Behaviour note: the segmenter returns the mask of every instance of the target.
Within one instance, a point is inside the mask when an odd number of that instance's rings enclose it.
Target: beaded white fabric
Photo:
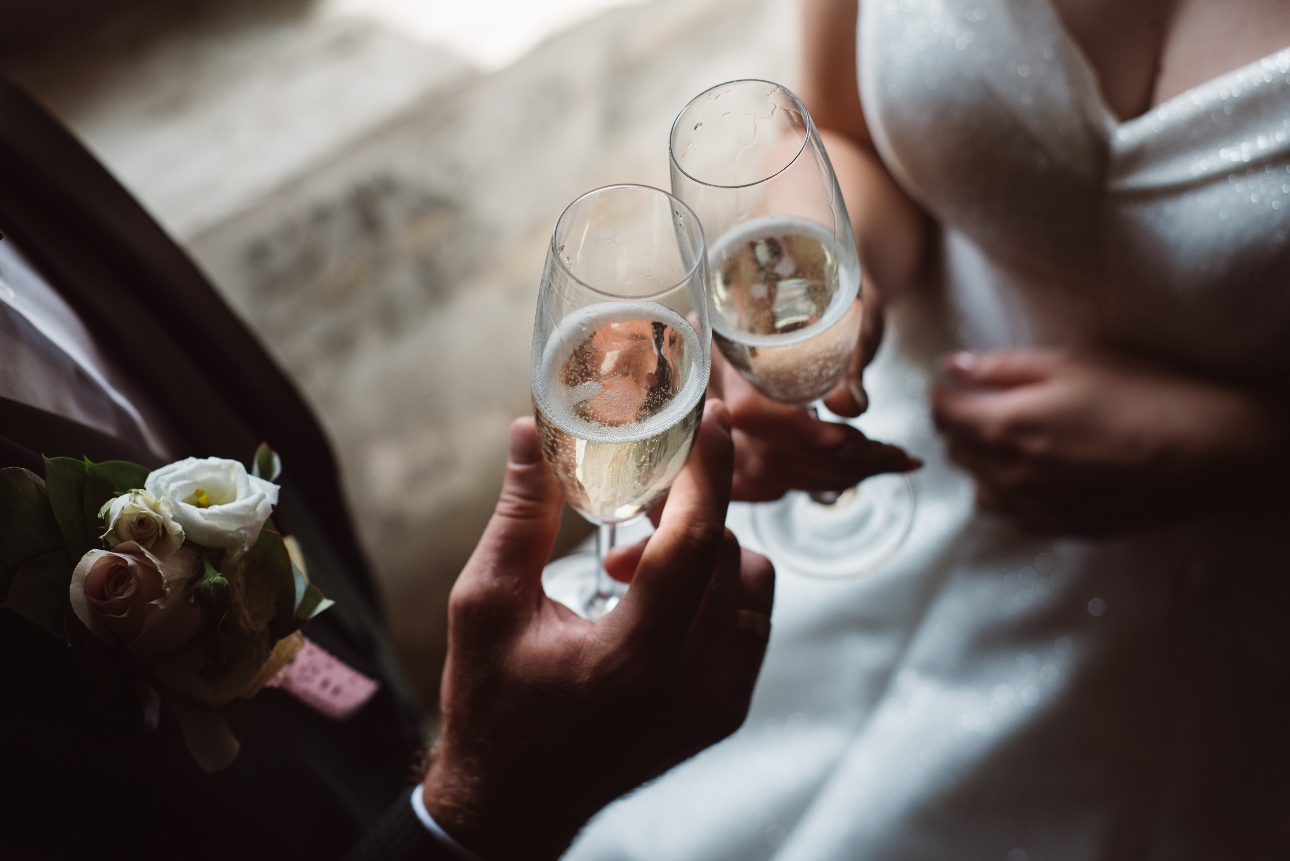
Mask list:
[[[860,23],[861,87],[870,128],[891,171],[944,227],[944,290],[894,309],[886,343],[866,377],[873,407],[859,425],[873,436],[900,442],[925,459],[914,529],[903,550],[878,572],[854,581],[818,581],[780,569],[770,648],[748,722],[737,734],[600,814],[570,851],[571,861],[845,861],[1260,858],[1278,856],[1287,844],[1290,626],[1290,516],[1236,515],[1112,541],[1053,540],[1022,534],[1002,519],[974,512],[968,477],[947,462],[928,419],[926,395],[938,354],[959,347],[979,349],[1098,340],[1128,344],[1198,366],[1286,380],[1290,348],[1290,49],[1194,89],[1129,122],[1116,122],[1100,96],[1093,73],[1046,0],[865,0]],[[746,505],[735,505],[729,521],[745,543],[757,548]]]

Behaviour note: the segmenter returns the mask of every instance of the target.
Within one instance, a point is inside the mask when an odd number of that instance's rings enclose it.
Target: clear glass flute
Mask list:
[[[605,572],[603,557],[613,547],[617,526],[642,515],[668,491],[687,459],[701,419],[711,359],[706,246],[702,229],[692,210],[665,191],[641,185],[615,185],[591,191],[571,203],[558,219],[549,248],[537,306],[532,353],[532,393],[542,451],[569,505],[599,528],[595,557],[574,555],[550,564],[542,577],[547,594],[587,618],[596,619],[613,609],[627,588]]]
[[[806,109],[797,96],[780,84],[759,80],[738,80],[716,86],[695,97],[678,115],[670,135],[672,194],[692,206],[712,241],[708,252],[715,342],[728,361],[761,392],[775,401],[817,411],[823,397],[844,381],[859,338],[863,310],[860,294],[861,273],[851,224],[829,158]],[[903,476],[877,476],[842,494],[789,494],[779,503],[757,507],[753,518],[761,540],[776,559],[802,574],[839,577],[864,574],[890,556],[907,535],[915,507],[913,480]]]

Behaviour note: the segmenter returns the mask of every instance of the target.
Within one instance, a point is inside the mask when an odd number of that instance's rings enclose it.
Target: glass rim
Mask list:
[[[723,82],[706,89],[690,99],[674,119],[669,135],[669,158],[672,165],[690,180],[706,187],[724,189],[736,189],[747,188],[770,181],[794,165],[808,146],[813,122],[803,102],[791,89],[779,83],[759,78],[740,78]],[[767,84],[784,92],[800,110],[806,125],[800,146],[794,155],[783,166],[766,176],[751,182],[730,185],[705,181],[696,177],[687,171],[678,161],[674,149],[675,132],[682,117],[697,100],[717,89],[736,84],[754,83]]]
[[[702,225],[695,213],[687,204],[665,190],[639,183],[616,183],[595,188],[581,194],[567,205],[558,217],[551,237],[549,249],[561,270],[573,281],[592,292],[618,300],[631,300],[642,301],[654,299],[675,290],[691,281],[706,262],[707,251],[706,240]],[[641,295],[622,295],[591,285],[573,273],[561,256],[556,244],[561,224],[574,206],[593,195],[624,189],[640,190],[661,194],[689,214],[699,232],[700,248],[694,263],[678,281],[653,293]]]

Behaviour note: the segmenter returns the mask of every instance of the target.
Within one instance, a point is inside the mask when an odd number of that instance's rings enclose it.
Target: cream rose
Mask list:
[[[169,502],[157,499],[154,495],[146,491],[132,491],[107,502],[99,513],[104,520],[106,530],[101,537],[111,548],[131,541],[159,557],[168,557],[182,546],[185,536],[183,528],[173,519],[173,510]]]
[[[201,626],[201,612],[188,599],[184,584],[200,571],[200,559],[192,549],[181,548],[164,561],[133,542],[122,542],[114,550],[93,550],[86,553],[74,570],[69,590],[71,608],[77,617],[95,635],[111,644],[123,644],[137,656],[148,657],[177,649],[191,640]]]
[[[203,546],[241,552],[254,545],[278,498],[279,489],[277,485],[250,475],[240,462],[218,458],[189,458],[158,469],[147,477],[144,488],[158,499],[169,503],[173,510],[173,515],[189,539]]]

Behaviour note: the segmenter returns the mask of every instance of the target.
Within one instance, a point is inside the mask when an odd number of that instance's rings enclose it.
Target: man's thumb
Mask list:
[[[551,552],[559,526],[562,495],[543,457],[533,418],[521,418],[511,424],[508,463],[503,487],[492,518],[463,575],[498,581],[526,581],[540,587],[540,574]]]

